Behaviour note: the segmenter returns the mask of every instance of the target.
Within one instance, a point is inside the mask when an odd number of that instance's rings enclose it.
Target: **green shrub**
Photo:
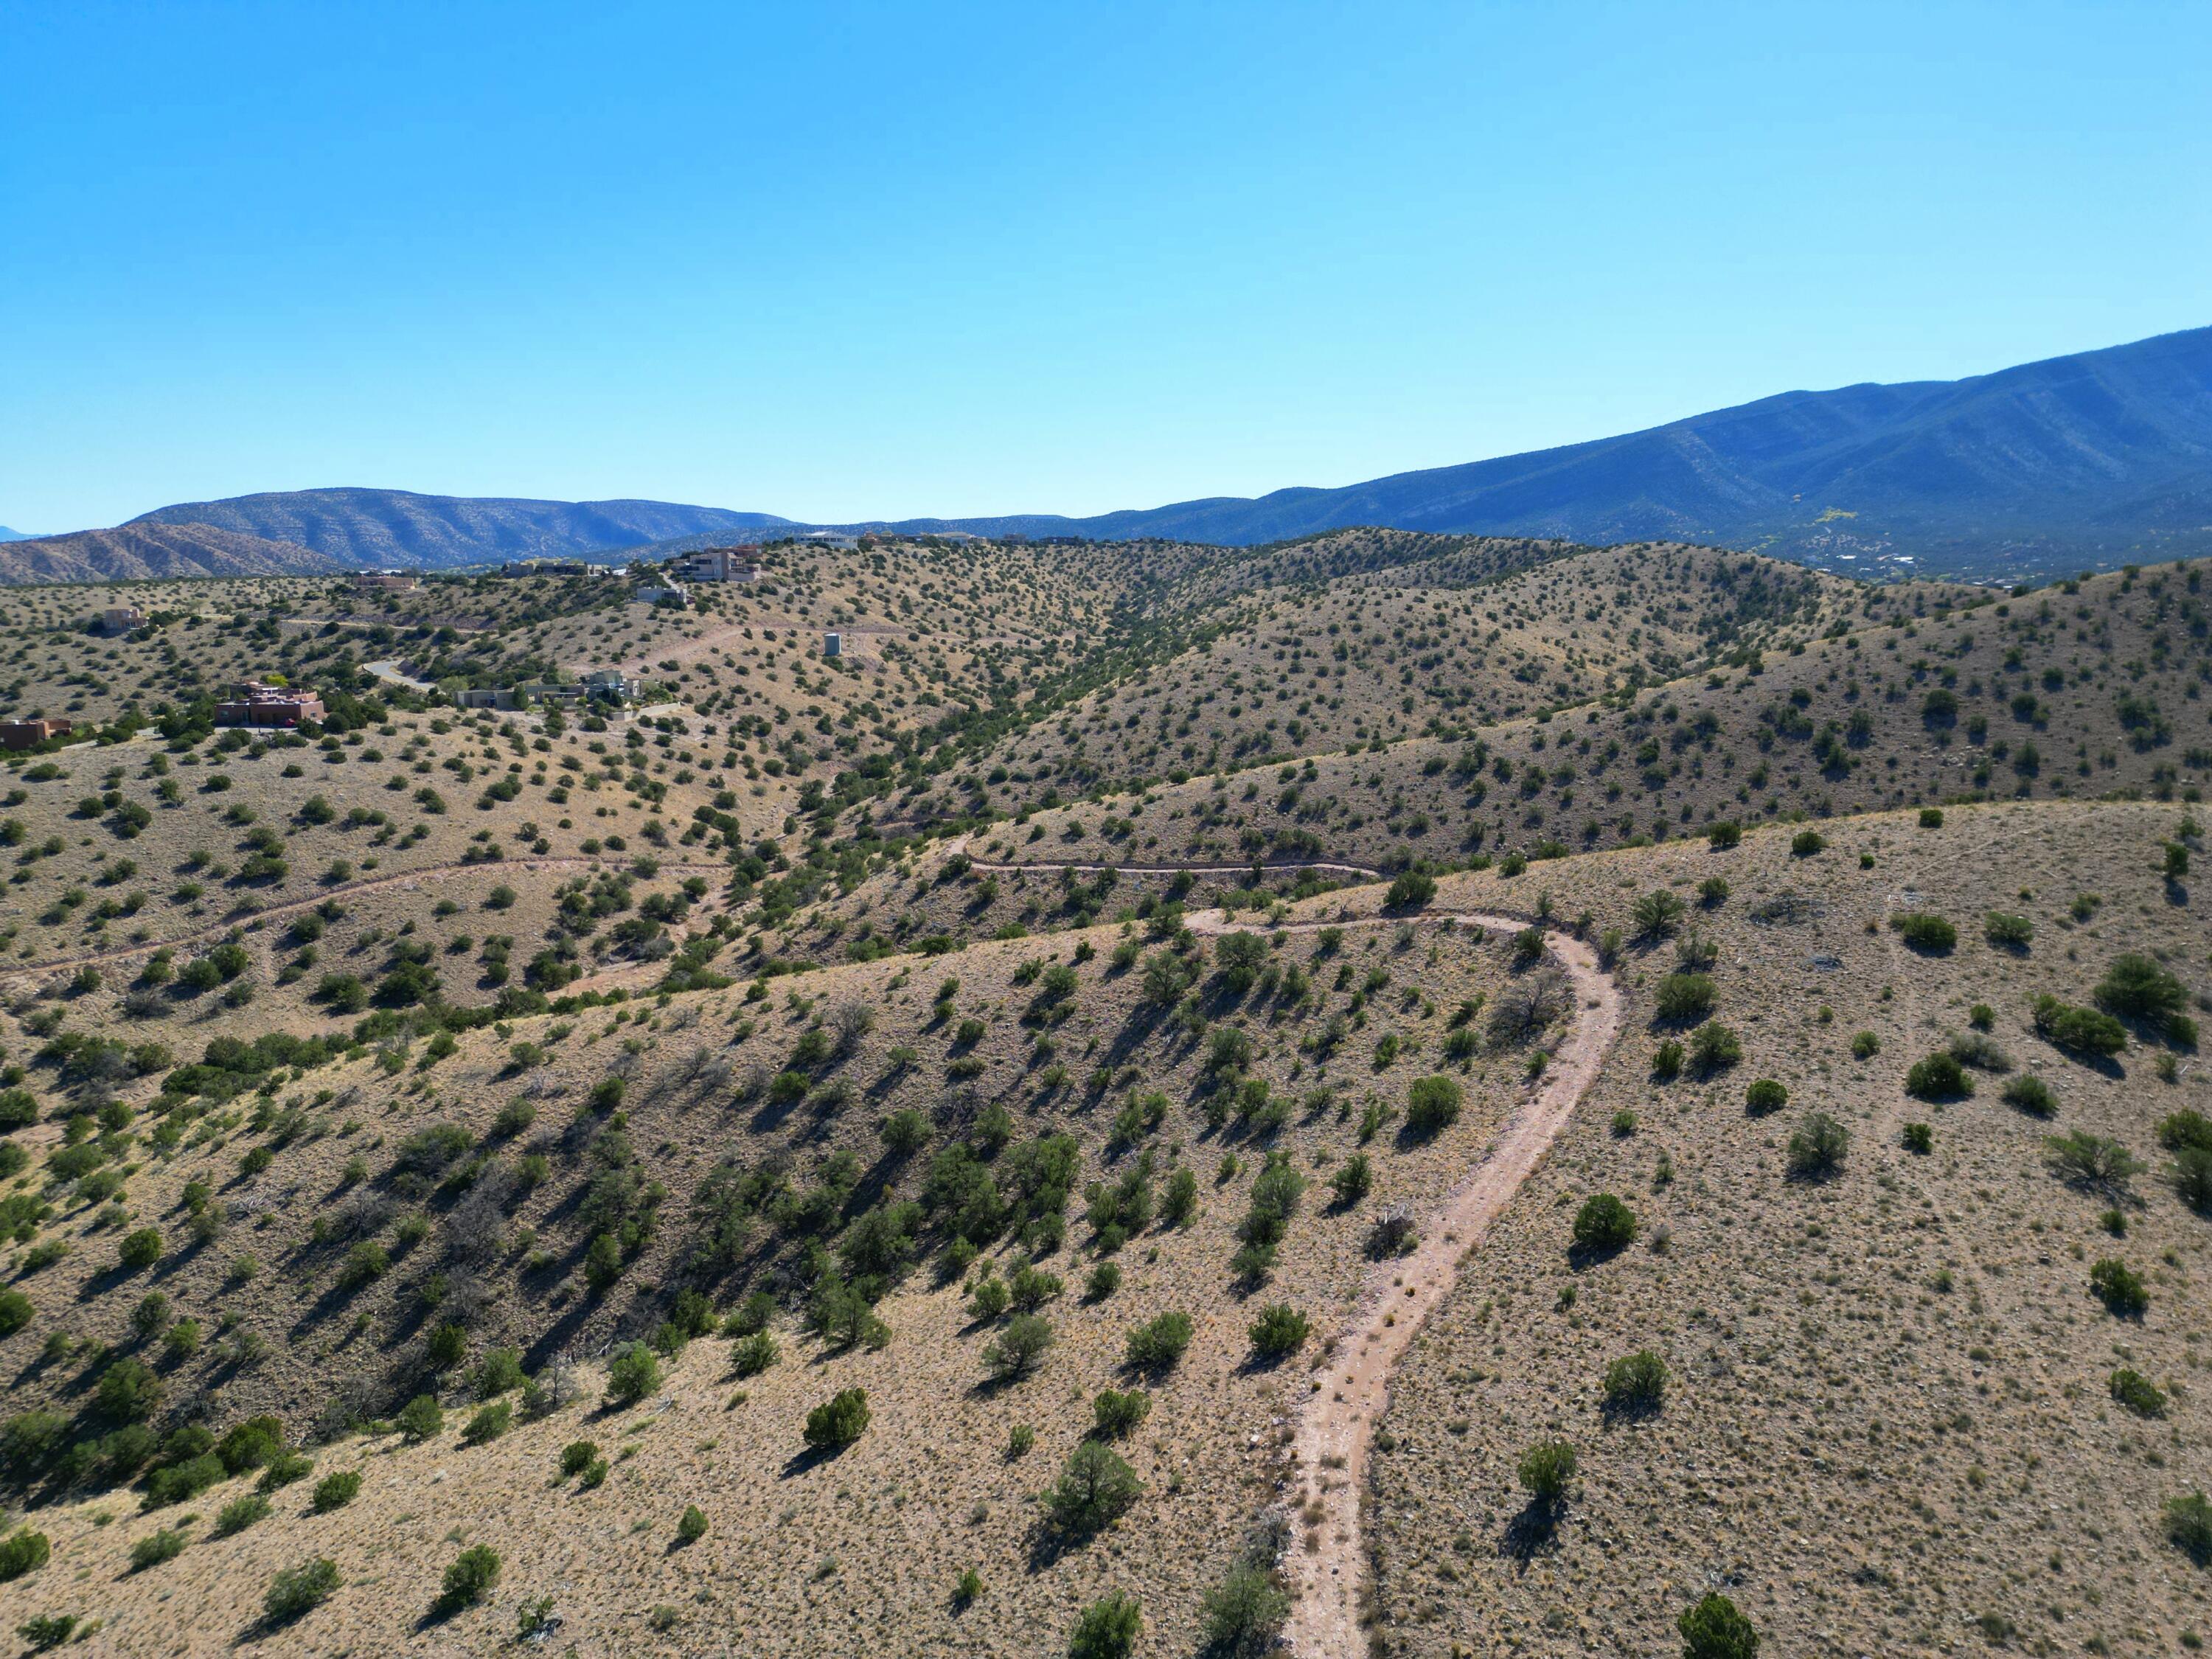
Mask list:
[[[1936,807],[1923,807],[1918,813],[1919,827],[1928,829],[1942,827],[1945,820],[1942,809]]]
[[[1892,916],[1889,926],[1899,933],[1906,945],[1917,951],[1930,954],[1948,953],[1956,945],[1956,927],[1944,917],[1924,912],[1911,912]]]
[[[500,1395],[520,1388],[526,1381],[519,1348],[503,1347],[492,1350],[480,1361],[472,1378],[473,1391],[479,1401],[488,1401]]]
[[[1418,1078],[1409,1085],[1407,1119],[1407,1127],[1416,1135],[1433,1135],[1455,1122],[1461,1111],[1463,1096],[1461,1085],[1453,1079],[1439,1075]]]
[[[2116,957],[2094,994],[2098,1005],[2111,1014],[2139,1019],[2161,1030],[2172,1017],[2179,1013],[2187,1006],[2187,992],[2175,976],[2151,957],[2139,953],[2126,953]]]
[[[779,1347],[775,1338],[770,1332],[760,1331],[742,1338],[733,1344],[731,1354],[732,1370],[740,1378],[759,1375],[773,1366],[779,1358]]]
[[[1905,1150],[1915,1154],[1924,1155],[1932,1152],[1933,1138],[1931,1126],[1926,1123],[1909,1122],[1903,1127],[1902,1144]]]
[[[285,1625],[301,1618],[333,1594],[342,1581],[335,1563],[328,1559],[315,1559],[275,1573],[264,1595],[264,1613],[266,1622],[272,1626]]]
[[[1187,1314],[1171,1310],[1132,1329],[1127,1338],[1125,1358],[1130,1369],[1156,1372],[1172,1367],[1182,1357],[1193,1337],[1193,1322]]]
[[[1668,1371],[1662,1357],[1647,1348],[1618,1359],[1609,1364],[1602,1377],[1602,1406],[1607,1412],[1626,1414],[1646,1413],[1656,1411],[1662,1403]]]
[[[401,1410],[395,1419],[407,1443],[420,1443],[437,1436],[443,1428],[443,1413],[434,1395],[424,1394],[414,1397]]]
[[[1851,1051],[1855,1058],[1863,1060],[1871,1058],[1881,1050],[1880,1040],[1874,1032],[1863,1030],[1854,1035],[1851,1045]]]
[[[868,1425],[869,1413],[865,1389],[852,1388],[841,1391],[830,1401],[812,1409],[806,1419],[803,1432],[806,1445],[818,1451],[839,1451],[856,1442]]]
[[[2127,1039],[2125,1028],[2113,1016],[2094,1010],[2069,1005],[2049,994],[2038,997],[2033,1006],[2033,1025],[2039,1034],[2060,1048],[2097,1055],[2112,1055],[2124,1049]]]
[[[51,1555],[51,1546],[46,1535],[27,1528],[20,1528],[0,1543],[0,1583],[12,1582],[46,1565]]]
[[[1974,1085],[1957,1060],[1947,1052],[1931,1054],[1915,1063],[1908,1069],[1905,1086],[1909,1095],[1932,1101],[1972,1096]]]
[[[2033,923],[2027,917],[1991,910],[1984,917],[1984,937],[1992,946],[2014,951],[2025,950],[2032,941],[2034,931]]]
[[[699,1506],[688,1505],[678,1520],[677,1533],[679,1542],[687,1546],[695,1543],[708,1534],[710,1526],[708,1518]]]
[[[2133,1414],[2148,1419],[2162,1418],[2166,1413],[2166,1395],[2146,1377],[2131,1369],[2124,1366],[2112,1373],[2109,1384],[2112,1397]]]
[[[1654,1078],[1662,1081],[1670,1081],[1679,1076],[1684,1062],[1684,1047],[1680,1042],[1670,1038],[1662,1042],[1655,1053],[1651,1071]]]
[[[2044,1080],[2033,1075],[2021,1075],[2009,1079],[2001,1089],[2001,1097],[2007,1103],[2035,1116],[2048,1117],[2055,1114],[2058,1103],[2054,1093]]]
[[[29,1323],[33,1315],[33,1307],[28,1297],[21,1291],[11,1289],[0,1292],[0,1338],[12,1335]]]
[[[1691,1062],[1700,1074],[1710,1074],[1740,1063],[1742,1056],[1741,1042],[1734,1030],[1714,1021],[1699,1027],[1692,1038],[1690,1051]]]
[[[1696,973],[1675,973],[1663,977],[1658,984],[1656,1003],[1658,1017],[1668,1021],[1687,1022],[1704,1018],[1711,1011],[1715,997],[1714,981],[1707,975]]]
[[[1787,1143],[1785,1157],[1788,1173],[1796,1179],[1824,1180],[1839,1170],[1850,1141],[1847,1129],[1824,1112],[1809,1114]]]
[[[2142,1279],[2122,1262],[2112,1259],[2103,1259],[2094,1264],[2089,1276],[2092,1291],[2113,1316],[2124,1318],[2139,1317],[2147,1310],[2149,1298]]]
[[[1109,1389],[1101,1391],[1094,1400],[1094,1433],[1102,1439],[1119,1439],[1133,1431],[1147,1415],[1151,1408],[1151,1397],[1139,1389],[1120,1391]]]
[[[217,1514],[216,1530],[218,1536],[229,1536],[243,1530],[268,1516],[272,1509],[268,1498],[257,1493],[241,1496],[223,1505]]]
[[[1021,1313],[1011,1319],[1001,1334],[983,1349],[982,1359],[987,1370],[1000,1382],[1011,1382],[1026,1376],[1056,1340],[1049,1322],[1036,1313]]]
[[[1755,1659],[1761,1639],[1748,1620],[1729,1598],[1716,1592],[1709,1593],[1679,1616],[1676,1629],[1683,1639],[1683,1659]],[[1936,821],[1940,825],[1941,813],[1936,812]]]
[[[441,1613],[451,1613],[476,1604],[495,1585],[501,1575],[502,1562],[499,1554],[488,1546],[479,1545],[464,1550],[445,1571],[436,1608]]]
[[[486,1443],[502,1437],[511,1425],[513,1411],[510,1402],[501,1401],[480,1407],[471,1417],[463,1430],[460,1438],[462,1445],[471,1447]]]
[[[1572,1228],[1573,1244],[1577,1249],[1592,1255],[1625,1249],[1637,1237],[1638,1223],[1631,1209],[1615,1194],[1600,1192],[1586,1200],[1577,1213]]]
[[[1781,1109],[1787,1102],[1788,1095],[1786,1087],[1777,1080],[1762,1079],[1753,1082],[1747,1087],[1746,1095],[1747,1109],[1753,1115],[1764,1115]]]
[[[1058,1480],[1042,1497],[1048,1517],[1063,1532],[1079,1534],[1093,1534],[1116,1521],[1141,1495],[1142,1485],[1133,1470],[1108,1447],[1097,1440],[1085,1440],[1073,1450]]]
[[[1711,824],[1707,830],[1710,848],[1719,850],[1735,848],[1740,844],[1742,834],[1741,824],[1732,820],[1723,820]]]
[[[2168,1500],[2164,1508],[2163,1516],[2167,1538],[2200,1566],[2212,1563],[2212,1505],[2201,1491]]]
[[[1548,1506],[1558,1504],[1565,1496],[1577,1472],[1578,1460],[1574,1446],[1565,1440],[1539,1442],[1522,1455],[1517,1470],[1519,1482],[1537,1504]]]
[[[2142,1164],[2121,1142],[2077,1130],[2063,1136],[2045,1137],[2045,1146],[2046,1160],[2054,1174],[2069,1184],[2118,1196],[2125,1196],[2132,1177],[2142,1171]]]
[[[157,1230],[149,1227],[136,1230],[125,1235],[118,1245],[118,1260],[119,1267],[125,1272],[141,1271],[154,1266],[161,1260],[164,1245],[161,1236]]]
[[[1254,1352],[1262,1358],[1273,1359],[1295,1351],[1306,1341],[1310,1328],[1306,1317],[1286,1304],[1277,1304],[1263,1309],[1249,1330]]]
[[[1803,857],[1814,855],[1824,850],[1826,845],[1824,836],[1815,830],[1805,830],[1798,832],[1793,836],[1790,850],[1794,856]]]
[[[29,1618],[16,1627],[16,1633],[26,1644],[28,1650],[33,1653],[46,1652],[66,1644],[76,1632],[78,1621],[75,1615],[39,1615]]]
[[[136,1541],[128,1553],[132,1571],[143,1571],[173,1559],[183,1552],[189,1540],[182,1529],[163,1528]]]
[[[1083,1607],[1070,1636],[1067,1659],[1127,1659],[1133,1651],[1142,1625],[1138,1601],[1133,1598],[1117,1592]]]
[[[1290,1613],[1290,1600],[1277,1575],[1264,1565],[1240,1563],[1231,1567],[1219,1584],[1203,1597],[1200,1611],[1208,1652],[1225,1659],[1258,1659],[1275,1648],[1278,1637]]]
[[[1435,879],[1426,874],[1408,871],[1398,876],[1392,883],[1385,896],[1385,908],[1394,909],[1413,908],[1425,905],[1433,899],[1436,890]]]
[[[661,1385],[662,1376],[658,1358],[647,1345],[634,1341],[623,1346],[610,1362],[605,1397],[609,1405],[622,1408],[636,1403]]]
[[[570,1443],[563,1448],[559,1459],[560,1474],[564,1479],[581,1473],[599,1459],[599,1449],[594,1442],[581,1439]]]
[[[331,1473],[317,1483],[311,1494],[311,1510],[316,1513],[325,1513],[344,1506],[358,1495],[362,1478],[358,1471],[347,1470]]]
[[[1637,900],[1632,909],[1632,918],[1640,939],[1656,939],[1668,937],[1679,928],[1686,908],[1678,895],[1661,888],[1647,893]]]

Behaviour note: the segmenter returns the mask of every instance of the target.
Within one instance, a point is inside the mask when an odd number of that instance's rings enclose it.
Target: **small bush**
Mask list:
[[[560,1473],[564,1479],[581,1474],[599,1459],[599,1449],[594,1442],[581,1439],[570,1443],[563,1448],[559,1459]]]
[[[1908,947],[1925,954],[1942,954],[1949,952],[1956,945],[1956,928],[1948,919],[1929,913],[1912,912],[1893,916],[1889,925],[1899,933]]]
[[[486,1443],[502,1437],[511,1426],[513,1410],[510,1402],[501,1401],[483,1407],[472,1415],[462,1431],[460,1438],[462,1445],[472,1447]]]
[[[1805,830],[1798,832],[1793,836],[1790,850],[1793,856],[1804,857],[1816,854],[1825,849],[1826,843],[1824,836],[1815,830]]]
[[[1250,1327],[1249,1334],[1255,1353],[1265,1359],[1275,1359],[1295,1351],[1305,1342],[1310,1328],[1305,1316],[1286,1304],[1277,1304],[1265,1308]]]
[[[1947,1052],[1963,1065],[1990,1073],[2002,1073],[2011,1071],[2013,1061],[2004,1049],[1988,1036],[1979,1032],[1969,1032],[1953,1038]]]
[[[1747,1110],[1753,1115],[1764,1115],[1779,1109],[1787,1103],[1787,1089],[1779,1081],[1761,1079],[1747,1085],[1746,1098]]]
[[[1435,879],[1425,874],[1410,871],[1401,874],[1393,881],[1385,896],[1385,908],[1392,909],[1415,908],[1426,904],[1433,899],[1436,890]]]
[[[1919,1155],[1926,1155],[1932,1152],[1932,1127],[1926,1123],[1909,1122],[1903,1127],[1902,1144],[1906,1151]]]
[[[268,1516],[272,1509],[268,1498],[257,1493],[240,1496],[227,1504],[218,1511],[216,1526],[216,1535],[228,1537],[243,1530]]]
[[[1984,915],[1984,933],[1987,942],[1997,948],[2015,951],[2025,950],[2032,941],[2034,931],[2033,923],[2027,917],[1991,910]]]
[[[759,1375],[773,1366],[779,1358],[779,1347],[775,1337],[769,1332],[761,1331],[741,1338],[732,1345],[731,1354],[732,1370],[740,1378]]]
[[[1231,1569],[1220,1583],[1203,1598],[1200,1612],[1209,1652],[1224,1659],[1257,1659],[1272,1650],[1290,1613],[1290,1600],[1276,1574],[1263,1565],[1240,1563]]]
[[[497,1583],[502,1566],[501,1556],[488,1546],[477,1545],[463,1551],[446,1570],[437,1605],[439,1611],[450,1613],[476,1604]]]
[[[858,1441],[870,1422],[865,1389],[852,1388],[842,1391],[809,1413],[803,1431],[805,1444],[818,1451],[839,1451]]]
[[[2142,1164],[2124,1145],[2115,1140],[2078,1130],[2062,1136],[2045,1137],[2045,1158],[2053,1173],[2069,1184],[2115,1196],[2126,1196],[2132,1176],[2142,1171]]]
[[[161,1257],[163,1248],[162,1237],[156,1229],[141,1228],[125,1235],[118,1245],[118,1260],[119,1267],[125,1271],[142,1271],[156,1264]]]
[[[1708,1075],[1740,1063],[1742,1056],[1741,1041],[1732,1029],[1714,1021],[1699,1027],[1692,1041],[1690,1054],[1692,1064],[1701,1075]]]
[[[1923,807],[1918,813],[1918,825],[1924,829],[1942,828],[1945,819],[1942,809],[1936,807]]]
[[[1905,1085],[1907,1093],[1920,1098],[1935,1101],[1972,1096],[1974,1085],[1957,1060],[1947,1052],[1929,1055],[1910,1066]]]
[[[51,1555],[51,1546],[46,1535],[23,1527],[0,1542],[0,1583],[11,1582],[46,1565]]]
[[[1660,981],[1655,1002],[1659,1018],[1668,1021],[1685,1022],[1703,1019],[1711,1011],[1715,997],[1714,981],[1706,975],[1692,973],[1669,974]]]
[[[1631,1209],[1614,1194],[1601,1192],[1586,1200],[1577,1212],[1571,1229],[1575,1249],[1589,1254],[1607,1253],[1626,1248],[1637,1237],[1638,1223]]]
[[[311,1510],[316,1513],[325,1513],[344,1506],[358,1495],[362,1478],[356,1470],[333,1472],[317,1483],[311,1494]]]
[[[1158,1371],[1172,1367],[1182,1357],[1193,1337],[1194,1324],[1187,1314],[1171,1310],[1133,1328],[1127,1336],[1125,1361],[1132,1370]]]
[[[686,1507],[679,1519],[676,1534],[682,1544],[688,1546],[705,1536],[709,1529],[709,1522],[704,1512],[694,1504]]]
[[[2169,1500],[2164,1507],[2163,1516],[2167,1538],[2199,1565],[2212,1564],[2212,1504],[2200,1491]]]
[[[1056,1484],[1044,1494],[1043,1502],[1049,1517],[1062,1531],[1080,1534],[1093,1534],[1115,1521],[1133,1505],[1143,1489],[1134,1471],[1107,1446],[1096,1440],[1085,1440],[1073,1450]]]
[[[1519,1482],[1536,1504],[1548,1506],[1558,1504],[1565,1496],[1578,1469],[1577,1452],[1571,1443],[1562,1440],[1539,1442],[1522,1455],[1517,1470]]]
[[[264,1620],[273,1627],[295,1621],[325,1601],[338,1588],[342,1579],[336,1564],[329,1559],[315,1559],[274,1573],[264,1597]]]
[[[1101,1391],[1094,1399],[1094,1433],[1101,1439],[1119,1439],[1133,1431],[1147,1415],[1151,1408],[1151,1397],[1140,1389],[1118,1391],[1109,1389]]]
[[[2053,1091],[2041,1079],[2032,1075],[2022,1075],[2008,1079],[2001,1091],[2001,1097],[2007,1103],[2033,1115],[2046,1118],[2055,1114],[2058,1103]]]
[[[1668,1371],[1663,1358],[1652,1350],[1642,1350],[1618,1359],[1608,1364],[1602,1379],[1603,1409],[1616,1413],[1646,1413],[1656,1411],[1662,1402]]]
[[[2139,953],[2126,953],[2116,957],[2094,994],[2098,1005],[2111,1014],[2138,1019],[2161,1030],[2172,1016],[2181,1013],[2187,1005],[2187,993],[2178,979],[2153,958]]]
[[[25,1642],[29,1651],[35,1653],[46,1652],[67,1644],[76,1631],[78,1620],[75,1615],[35,1615],[17,1626],[16,1634]]]
[[[1015,1315],[998,1338],[987,1346],[981,1357],[987,1370],[998,1380],[1007,1382],[1026,1376],[1056,1340],[1049,1322],[1039,1314],[1024,1313]]]
[[[1140,1607],[1135,1599],[1116,1592],[1083,1608],[1070,1635],[1067,1659],[1126,1659],[1132,1653],[1141,1628]]]
[[[2112,1372],[2109,1384],[2112,1397],[2133,1414],[2148,1419],[2162,1418],[2166,1413],[2166,1395],[2148,1379],[2132,1369],[2123,1367]]]
[[[2092,1291],[2116,1317],[2138,1318],[2147,1310],[2149,1298],[2143,1279],[2122,1262],[2112,1259],[2103,1259],[2094,1264],[2089,1277]]]
[[[425,1393],[414,1397],[402,1408],[395,1420],[407,1443],[419,1443],[437,1436],[443,1428],[443,1413],[434,1396]]]
[[[182,1529],[163,1528],[139,1540],[132,1545],[128,1553],[132,1571],[143,1571],[173,1559],[183,1552],[189,1540]]]
[[[1723,820],[1714,823],[1708,828],[1708,845],[1716,850],[1732,848],[1739,845],[1741,840],[1742,831],[1740,823],[1731,820]]]
[[[1710,1592],[1679,1616],[1676,1627],[1683,1640],[1684,1659],[1754,1659],[1761,1640],[1752,1625],[1727,1596]]]
[[[1879,1053],[1881,1047],[1880,1040],[1874,1032],[1863,1030],[1854,1035],[1851,1045],[1851,1051],[1855,1058],[1863,1060],[1869,1059]]]
[[[1417,1135],[1433,1135],[1455,1122],[1461,1111],[1463,1097],[1461,1085],[1453,1079],[1439,1075],[1416,1079],[1409,1086],[1407,1115],[1407,1127]]]
[[[2119,1053],[2127,1046],[2126,1029],[2111,1014],[2066,1004],[2052,995],[2039,996],[2033,1008],[2033,1025],[2039,1034],[2060,1048],[2104,1057]]]
[[[1839,1170],[1849,1144],[1848,1130],[1826,1113],[1810,1113],[1787,1143],[1785,1157],[1788,1171],[1792,1177],[1805,1180],[1823,1180]]]
[[[1680,1042],[1670,1038],[1662,1042],[1656,1050],[1651,1068],[1652,1077],[1662,1081],[1671,1081],[1679,1076],[1683,1066],[1685,1050]]]
[[[659,1360],[650,1347],[641,1342],[631,1342],[617,1352],[609,1365],[605,1400],[609,1405],[619,1407],[632,1406],[661,1386],[662,1377]]]

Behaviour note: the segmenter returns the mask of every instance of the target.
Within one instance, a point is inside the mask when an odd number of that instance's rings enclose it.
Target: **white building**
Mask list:
[[[673,562],[672,574],[678,579],[688,581],[717,581],[757,582],[762,577],[758,544],[741,544],[733,546],[703,549],[680,556]]]

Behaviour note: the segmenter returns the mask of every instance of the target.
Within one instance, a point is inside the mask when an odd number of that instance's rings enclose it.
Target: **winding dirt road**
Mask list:
[[[1369,1650],[1363,1630],[1368,1556],[1361,1529],[1373,1431],[1388,1406],[1389,1376],[1397,1362],[1455,1284],[1462,1264],[1544,1156],[1596,1077],[1622,1024],[1622,996],[1590,945],[1560,931],[1546,931],[1547,954],[1567,974],[1579,1015],[1547,1069],[1541,1087],[1512,1113],[1477,1161],[1421,1223],[1420,1242],[1409,1255],[1378,1261],[1370,1270],[1347,1327],[1333,1339],[1295,1425],[1287,1503],[1295,1532],[1283,1570],[1293,1601],[1285,1635],[1291,1651],[1315,1659],[1351,1659]],[[1529,925],[1527,918],[1432,906],[1409,918],[1384,916],[1293,922],[1267,931],[1307,932],[1324,927],[1452,921],[1515,934]],[[1216,908],[1184,918],[1194,933],[1214,935],[1235,927]],[[989,869],[1093,870],[1103,866],[975,865]],[[1302,866],[1379,875],[1349,865]]]

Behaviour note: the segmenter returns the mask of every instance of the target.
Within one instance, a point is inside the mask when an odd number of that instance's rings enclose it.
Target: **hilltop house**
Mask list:
[[[700,550],[677,558],[672,567],[672,576],[681,580],[755,582],[762,578],[758,544],[740,544]]]
[[[327,713],[322,701],[311,692],[250,680],[244,683],[237,697],[216,705],[216,724],[227,726],[293,727],[307,721],[320,721]]]
[[[102,614],[102,630],[111,635],[127,635],[146,626],[149,620],[147,613],[135,604],[107,607]]]
[[[38,718],[0,722],[0,748],[10,750],[27,750],[34,748],[52,738],[70,734],[74,725],[70,720],[57,718]]]

